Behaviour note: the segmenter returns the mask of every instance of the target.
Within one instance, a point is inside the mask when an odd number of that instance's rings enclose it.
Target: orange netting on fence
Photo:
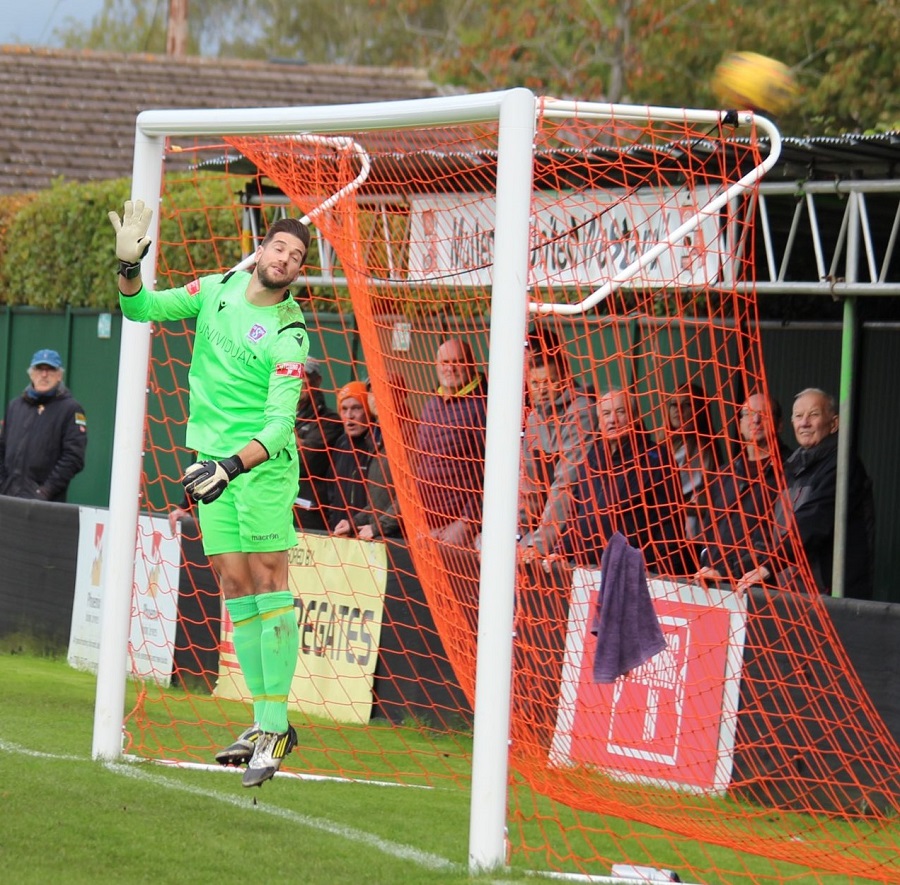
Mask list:
[[[785,500],[776,405],[768,397],[753,294],[754,193],[744,193],[670,244],[584,315],[533,319],[527,341],[520,489],[520,558],[515,596],[509,835],[513,863],[603,875],[617,862],[672,868],[693,882],[900,881],[896,813],[900,799],[900,752],[848,661],[803,555]],[[355,456],[370,474],[359,523],[389,537],[373,543],[304,530],[293,558],[302,642],[295,724],[305,726],[289,769],[342,776],[466,784],[475,675],[486,394],[490,308],[497,128],[488,124],[348,134],[372,161],[366,182],[324,212],[316,208],[359,175],[360,156],[344,146],[281,136],[242,136],[169,151],[192,165],[167,174],[163,192],[159,289],[231,267],[280,212],[311,216],[316,235],[302,292],[326,404],[349,380],[369,380],[377,416],[367,412],[373,446]],[[523,299],[573,304],[603,287],[762,159],[756,135],[674,122],[603,120],[577,114],[540,117],[535,147],[530,280]],[[203,760],[247,723],[240,678],[221,625],[217,594],[190,521],[186,521],[174,670],[179,689],[150,688],[131,718],[133,748],[144,755]],[[179,504],[190,329],[165,325],[154,338],[145,487],[149,510],[162,514]],[[324,484],[298,506],[298,528],[321,492],[336,513],[350,503]],[[325,456],[335,470],[337,441]]]

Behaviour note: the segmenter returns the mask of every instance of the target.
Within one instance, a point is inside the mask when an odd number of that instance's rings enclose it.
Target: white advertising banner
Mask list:
[[[181,549],[179,537],[172,538],[166,518],[141,515],[139,521],[132,600],[128,663],[128,671],[131,675],[168,685],[172,675],[177,617]],[[74,601],[68,655],[69,665],[97,673],[101,630],[102,584],[104,550],[108,513],[107,509],[79,507],[80,525]]]
[[[108,517],[108,510],[81,506],[79,510],[79,532],[74,599],[67,659],[69,664],[75,668],[97,673],[101,630],[100,625],[102,601],[102,568],[104,548],[104,538]]]
[[[569,195],[559,194],[536,195],[532,230],[530,283],[542,287],[580,286],[595,289],[614,278],[660,243],[670,241],[672,233],[697,214],[717,193],[713,187],[703,186],[690,190],[682,188],[647,188],[625,191],[609,190]],[[418,195],[411,200],[409,278],[418,281],[452,281],[460,284],[488,287],[491,282],[495,220],[495,198],[490,195]],[[722,263],[729,250],[721,248],[721,218],[715,214],[704,217],[697,228],[672,242],[634,276],[634,285],[659,286],[684,285],[688,286],[711,285],[730,280],[733,268]]]

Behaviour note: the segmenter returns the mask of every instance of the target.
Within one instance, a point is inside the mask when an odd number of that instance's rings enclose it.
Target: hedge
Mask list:
[[[119,210],[131,194],[130,178],[84,183],[56,182],[46,191],[0,198],[0,303],[53,310],[69,306],[108,310],[117,308],[115,237],[106,213]],[[190,275],[194,267],[231,266],[240,259],[240,206],[222,179],[187,176],[169,180],[161,214],[159,268],[170,277],[160,283],[178,283],[177,274]],[[179,214],[177,225],[167,210],[176,206],[197,211]],[[213,240],[212,232],[229,238],[224,245]]]

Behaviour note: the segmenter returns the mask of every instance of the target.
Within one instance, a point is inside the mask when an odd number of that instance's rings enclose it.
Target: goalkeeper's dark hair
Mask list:
[[[288,218],[282,218],[272,223],[268,229],[261,245],[264,245],[270,241],[275,234],[283,232],[293,236],[301,240],[306,248],[309,248],[311,236],[308,226],[298,219]]]

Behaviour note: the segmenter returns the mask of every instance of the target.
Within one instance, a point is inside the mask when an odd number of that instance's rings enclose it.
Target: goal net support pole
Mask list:
[[[777,127],[767,118],[748,112],[729,112],[735,114],[735,122],[744,125],[754,125],[770,139],[769,150],[765,160],[716,195],[658,243],[645,251],[633,262],[581,301],[574,303],[530,303],[529,310],[537,314],[577,315],[585,313],[617,291],[655,261],[676,242],[695,231],[707,219],[716,215],[734,198],[754,186],[777,162],[781,153],[782,138]],[[691,123],[707,124],[717,126],[722,123],[723,112],[711,110],[695,110],[582,102],[577,103],[551,99],[544,99],[545,114],[553,119],[578,116],[582,118],[594,116],[598,119],[668,121],[681,119]]]
[[[524,395],[523,384],[527,319],[528,256],[535,107],[534,95],[525,90],[513,90],[506,95],[500,109],[493,276],[491,303],[490,346],[482,547],[479,597],[469,845],[469,865],[471,872],[499,868],[505,861],[505,833],[507,806],[508,752],[512,660],[519,466],[519,435]]]

